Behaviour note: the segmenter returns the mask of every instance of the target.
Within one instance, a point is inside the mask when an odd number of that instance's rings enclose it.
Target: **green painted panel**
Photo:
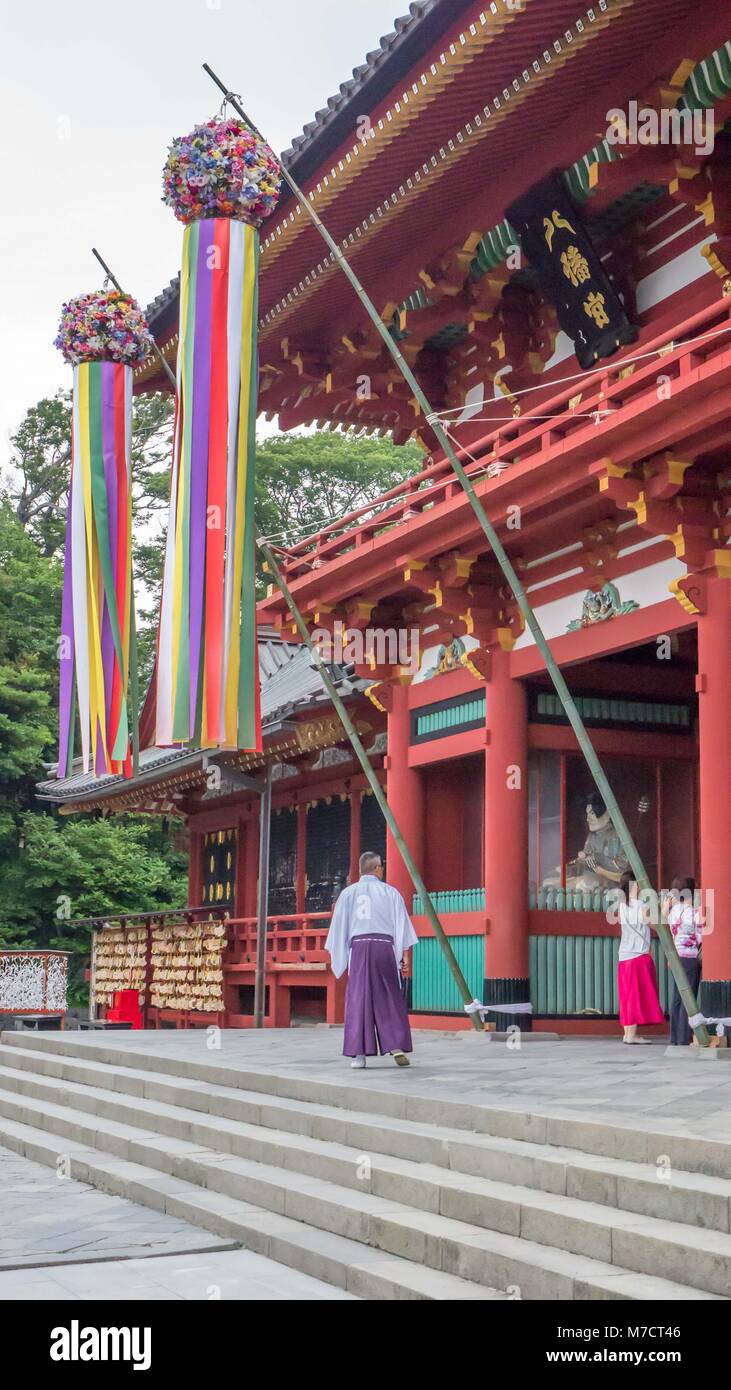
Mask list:
[[[574,1012],[580,1012],[585,1006],[585,940],[582,936],[576,939],[575,951],[574,994]]]
[[[688,706],[636,701],[609,700],[577,695],[574,700],[579,712],[585,719],[599,720],[609,723],[624,723],[655,724],[686,728],[690,727],[690,710]],[[563,707],[558,696],[550,693],[540,693],[537,697],[536,714],[551,717],[565,718]]]
[[[540,935],[529,938],[529,966],[531,1001],[536,1015],[574,1015],[586,1013],[589,1018],[593,1010],[603,1015],[618,1016],[617,968],[619,943],[618,937]],[[660,999],[664,1012],[668,1011],[670,988],[670,975],[658,941],[652,940],[652,953],[657,972]]]
[[[669,1007],[671,988],[671,973],[663,955],[661,946],[658,940],[653,939],[651,946],[653,958],[655,963],[658,981],[658,990],[661,1004],[665,1012],[669,1012]]]
[[[448,730],[457,729],[468,723],[484,720],[486,713],[486,700],[484,693],[474,698],[439,710],[427,710],[417,716],[416,731],[418,737]]]
[[[450,973],[437,938],[422,938],[413,950],[412,1009],[439,1012],[445,1011],[463,1015],[463,1002]],[[473,996],[481,999],[483,995],[485,972],[485,936],[481,935],[450,936],[450,943]]]
[[[618,938],[601,937],[603,962],[604,1000],[604,1012],[619,1014],[617,979],[618,950],[619,946]]]
[[[543,994],[543,997],[547,997],[548,983],[547,985],[548,969],[548,937],[538,937],[538,977]]]
[[[546,968],[546,996],[552,1013],[557,1011],[557,938],[547,938],[548,946]]]
[[[727,42],[708,57],[696,65],[685,84],[684,98],[678,105],[685,106],[692,111],[696,109],[705,109],[713,105],[731,90],[731,40]]]
[[[567,969],[566,946],[569,938],[557,937],[556,942],[556,1012],[564,1014],[567,1010]]]

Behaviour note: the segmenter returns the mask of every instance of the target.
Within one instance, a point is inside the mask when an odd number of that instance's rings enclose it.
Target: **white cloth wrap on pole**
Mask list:
[[[492,1012],[514,1014],[532,1014],[534,1008],[530,1002],[525,1002],[510,1004],[485,1004],[474,998],[471,1004],[464,1004],[464,1011],[468,1014],[479,1013],[484,1018],[485,1014]]]
[[[718,1035],[723,1035],[726,1028],[731,1027],[731,1017],[718,1018],[705,1016],[702,1012],[689,1017],[689,1023],[692,1029],[694,1029],[703,1024],[707,1026],[715,1026],[717,1030]],[[719,1028],[721,1030],[719,1034],[718,1033]]]

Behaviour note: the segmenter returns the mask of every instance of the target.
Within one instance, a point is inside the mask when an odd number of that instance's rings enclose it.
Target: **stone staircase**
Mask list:
[[[599,1121],[481,1107],[372,1088],[361,1073],[349,1083],[217,1066],[215,1061],[191,1061],[86,1035],[7,1032],[0,1037],[0,1143],[109,1192],[167,1212],[366,1299],[711,1299],[731,1297],[731,1144]]]

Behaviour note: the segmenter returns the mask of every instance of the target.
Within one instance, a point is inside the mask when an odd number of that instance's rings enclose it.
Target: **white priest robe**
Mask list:
[[[366,874],[358,882],[345,888],[337,899],[325,947],[331,957],[333,973],[339,979],[348,967],[351,946],[354,938],[360,935],[387,934],[392,938],[397,967],[400,966],[405,950],[419,941],[408,913],[403,897],[398,891],[375,876]]]

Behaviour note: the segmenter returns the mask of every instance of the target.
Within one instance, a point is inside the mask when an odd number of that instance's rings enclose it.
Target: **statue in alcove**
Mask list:
[[[586,798],[586,810],[587,834],[584,845],[575,858],[566,865],[566,888],[579,891],[610,887],[620,882],[622,875],[629,866],[626,856],[605,804],[598,792],[592,792]],[[560,867],[542,882],[544,887],[561,886]]]

